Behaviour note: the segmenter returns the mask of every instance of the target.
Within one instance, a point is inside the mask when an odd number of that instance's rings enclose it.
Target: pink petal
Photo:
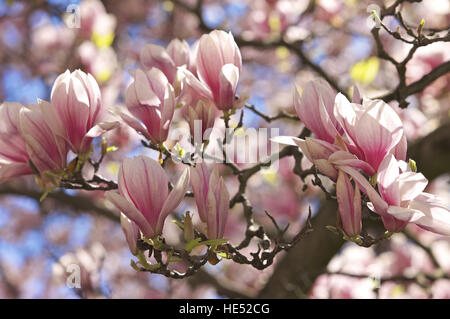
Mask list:
[[[234,104],[235,94],[239,78],[239,69],[235,65],[231,64],[225,64],[222,68],[219,77],[219,86],[218,107],[223,110],[230,109],[232,108]]]
[[[402,137],[399,143],[395,146],[391,152],[395,157],[398,160],[406,161],[407,151],[407,141],[405,133],[403,133]]]
[[[212,93],[208,86],[203,83],[196,78],[191,72],[185,69],[179,69],[182,75],[182,90],[180,94],[179,101],[183,102],[187,105],[193,105],[197,104],[197,101],[200,100],[213,101]]]
[[[398,162],[393,155],[388,155],[381,163],[378,170],[377,178],[378,188],[381,195],[386,202],[390,205],[399,206],[401,202],[401,196],[400,192],[398,179],[399,175],[399,166]]]
[[[123,121],[128,125],[138,132],[142,134],[148,139],[150,139],[150,135],[147,129],[135,118],[123,112],[120,112],[119,114]]]
[[[208,221],[207,220],[206,211],[206,205],[207,199],[206,199],[209,187],[209,180],[211,175],[205,163],[201,162],[196,164],[195,168],[193,167],[190,168],[190,180],[194,194],[195,199],[200,219],[204,222]]]
[[[354,168],[363,170],[364,172],[370,176],[374,175],[375,174],[375,170],[367,163],[363,161],[356,158],[356,156],[348,152],[344,151],[336,151],[336,152],[329,156],[328,161],[334,165],[349,166]]]
[[[343,129],[350,145],[357,149],[358,149],[358,145],[356,143],[357,139],[356,138],[357,133],[356,130],[356,125],[359,119],[362,115],[364,111],[362,106],[354,103],[350,103],[347,99],[342,93],[338,93],[335,99],[334,116]]]
[[[423,193],[417,197],[410,203],[409,208],[417,210],[424,214],[422,215],[416,215],[412,221],[412,222],[425,229],[441,235],[450,236],[450,212],[448,208],[443,204],[440,201],[436,196],[427,193]]]
[[[135,255],[138,251],[137,244],[137,240],[140,238],[139,227],[136,223],[129,219],[125,214],[121,213],[120,216],[120,220],[122,229],[125,235],[125,237],[131,252]]]
[[[357,145],[364,153],[366,161],[371,164],[374,169],[378,169],[379,164],[400,141],[403,135],[403,125],[397,113],[387,104],[380,100],[367,101],[363,102],[364,112],[356,123],[355,130],[355,136]]]
[[[143,156],[137,156],[132,159],[126,158],[123,162],[119,170],[119,190],[122,196],[129,200],[143,215],[156,232],[156,227],[164,202],[168,195],[168,179],[162,167],[153,159]]]
[[[336,192],[339,211],[343,228],[346,234],[351,237],[356,235],[360,233],[361,229],[361,199],[358,187],[355,192],[349,178],[346,174],[339,170],[336,186]]]
[[[170,56],[165,49],[161,46],[154,44],[147,44],[142,50],[140,54],[140,60],[143,65],[148,69],[155,67],[161,70],[166,76],[171,83],[172,83],[175,77],[176,67],[174,62]]]
[[[317,139],[306,137],[305,140],[306,145],[308,148],[309,153],[313,159],[327,159],[331,156],[330,155],[339,150],[340,149],[336,146],[325,141],[324,141]]]
[[[338,172],[336,168],[325,159],[319,159],[311,161],[313,162],[313,163],[319,171],[323,174],[327,176],[335,182],[338,175]]]
[[[0,163],[0,183],[13,178],[20,176],[33,174],[34,173],[29,164],[27,163]]]
[[[420,173],[410,172],[406,172],[399,175],[398,181],[401,201],[409,201],[414,199],[421,194],[427,185],[429,181]]]
[[[353,87],[353,90],[352,103],[360,104],[361,102],[361,96],[358,88],[355,84]]]
[[[164,225],[164,222],[166,218],[172,211],[176,209],[183,199],[188,188],[189,185],[190,175],[188,167],[183,172],[176,184],[168,196],[161,210],[156,229],[157,233],[162,233],[162,229]]]
[[[98,137],[102,135],[108,131],[118,127],[121,124],[117,121],[113,121],[115,122],[103,122],[99,123],[94,126],[87,132],[86,137],[94,138]]]
[[[219,196],[217,211],[218,225],[217,227],[218,231],[217,236],[218,238],[222,238],[224,234],[227,219],[229,210],[229,201],[230,199],[228,191],[224,182],[222,178],[220,178],[219,185],[219,192],[218,196]]]
[[[42,172],[49,170],[57,172],[65,168],[68,151],[68,146],[66,142],[63,138],[54,135],[51,129],[45,122],[40,105],[36,106],[30,106],[30,108],[23,108],[20,113],[20,131],[27,145],[27,150],[30,156],[30,158],[39,171]]]
[[[137,98],[140,104],[143,104],[151,106],[159,106],[161,103],[160,97],[153,91],[146,74],[141,70],[137,68],[135,75],[135,80],[133,83]]]
[[[298,90],[295,90],[294,99],[294,104],[297,114],[302,122],[316,135],[318,139],[324,140],[328,142],[333,143],[336,135],[339,134],[337,127],[340,128],[332,112],[336,93],[325,80],[317,79],[317,80],[311,81],[304,87],[302,96],[300,97]]]
[[[106,200],[107,199],[110,201],[123,213],[130,219],[136,223],[139,227],[145,237],[150,238],[154,237],[156,235],[153,230],[151,226],[141,213],[137,210],[135,206],[122,196],[113,191],[109,191],[105,193]]]
[[[377,192],[372,186],[366,179],[365,177],[356,170],[350,167],[346,166],[338,166],[338,170],[339,169],[345,172],[351,176],[355,182],[357,182],[362,191],[368,196],[371,201],[373,206],[374,206],[375,212],[382,216],[386,215],[387,211],[388,205],[380,196]]]
[[[183,66],[185,65],[188,69],[190,65],[190,49],[188,44],[185,40],[173,39],[168,45],[166,50],[169,55],[176,66]]]

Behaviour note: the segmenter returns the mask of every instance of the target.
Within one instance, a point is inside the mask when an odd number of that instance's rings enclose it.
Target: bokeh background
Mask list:
[[[104,106],[121,108],[124,103],[124,91],[131,78],[129,71],[139,67],[139,51],[147,43],[165,45],[174,38],[185,39],[191,45],[210,29],[219,28],[232,31],[242,52],[244,66],[238,92],[249,97],[248,102],[265,114],[274,115],[280,111],[295,114],[292,103],[294,84],[302,86],[313,78],[327,76],[340,89],[347,92],[352,85],[357,85],[363,95],[374,98],[392,92],[399,81],[394,66],[380,57],[368,20],[370,15],[369,5],[388,6],[395,1],[335,0],[241,0],[203,1],[199,8],[196,1],[94,0],[75,1],[53,0],[36,0],[26,1],[0,0],[0,100],[36,104],[37,98],[48,100],[53,82],[60,73],[79,68],[92,74],[100,84]],[[450,298],[450,239],[418,229],[412,224],[403,232],[370,248],[364,248],[351,243],[342,244],[337,236],[330,232],[315,247],[328,251],[327,246],[336,248],[325,258],[325,267],[314,267],[310,277],[303,267],[307,260],[320,258],[301,247],[278,257],[275,265],[263,271],[225,261],[215,266],[208,266],[194,277],[183,280],[168,279],[162,276],[135,272],[130,266],[131,255],[117,219],[117,212],[104,201],[102,192],[57,190],[41,203],[38,199],[42,193],[30,176],[0,184],[0,298],[227,298],[231,297],[356,298]],[[278,171],[270,168],[251,177],[247,193],[261,224],[271,225],[263,213],[266,209],[283,225],[290,223],[291,234],[303,227],[310,205],[315,215],[327,213],[332,225],[336,215],[325,203],[323,193],[308,180],[302,181],[292,173],[293,158],[281,159]],[[449,169],[434,169],[440,159],[432,156],[434,151],[440,154],[449,150],[449,136],[426,156],[417,145],[424,145],[433,131],[448,124],[450,108],[450,77],[448,71],[422,90],[406,98],[408,108],[400,109],[396,100],[389,102],[399,113],[404,123],[409,145],[424,159],[416,164],[431,181],[426,191],[439,195],[450,204]],[[425,0],[418,3],[403,1],[401,9],[405,22],[414,30],[424,18],[426,32],[450,29],[450,0]],[[122,158],[140,154],[158,156],[140,145],[140,136],[125,126],[107,134],[108,143],[119,147],[118,151],[108,154],[101,173],[114,179]],[[406,85],[416,81],[450,59],[449,39],[419,48],[406,66]],[[279,127],[281,135],[298,135],[302,128],[299,122],[284,120],[268,123],[248,110],[244,118],[244,127]],[[380,41],[391,56],[399,60],[405,57],[411,46],[380,30]],[[231,211],[226,235],[237,243],[242,236],[245,226],[241,209]],[[77,263],[82,269],[82,289],[72,289],[66,285],[66,264]],[[78,4],[81,24],[79,28],[69,28],[67,7]],[[170,220],[165,229],[166,236],[175,243],[180,235]],[[401,23],[393,16],[382,20],[390,30],[396,30]],[[179,209],[180,214],[196,206],[187,199]],[[226,181],[230,190],[236,189],[236,182],[231,175]],[[180,115],[173,125],[184,125]]]

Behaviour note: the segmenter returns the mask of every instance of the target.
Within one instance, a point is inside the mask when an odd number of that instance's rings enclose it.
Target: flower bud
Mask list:
[[[163,73],[159,69],[153,68],[146,72],[139,69],[135,71],[135,78],[126,91],[125,103],[131,115],[121,112],[120,114],[123,120],[130,126],[155,144],[159,144],[163,142],[167,139],[171,122],[174,114],[175,106],[175,98],[173,88]]]
[[[125,215],[122,212],[120,215],[120,220],[122,229],[124,233],[129,248],[133,255],[136,255],[138,251],[137,245],[137,241],[140,237],[139,229],[137,225]]]
[[[143,156],[139,156],[132,159],[128,158],[124,160],[119,170],[119,176],[118,183],[119,193],[112,191],[106,192],[106,198],[112,202],[117,208],[131,220],[137,224],[145,237],[152,238],[162,234],[165,219],[180,203],[184,197],[189,183],[189,169],[185,170],[170,193],[168,185],[169,180],[163,168],[153,159]]]
[[[26,147],[26,144],[21,135],[19,130],[20,122],[19,124],[20,112],[24,106],[18,103],[6,102],[0,105],[0,182],[22,175],[32,174],[33,172],[29,164],[28,165],[29,158]]]
[[[200,218],[207,226],[207,237],[210,239],[222,238],[224,233],[227,218],[229,209],[229,194],[222,177],[219,176],[218,169],[216,166],[211,172],[203,162],[197,164],[195,168],[191,168],[191,183]]]
[[[350,237],[356,236],[360,233],[362,228],[361,215],[362,206],[361,205],[361,194],[357,183],[355,183],[354,189],[348,176],[343,171],[339,170],[336,186],[336,191],[338,206],[342,227],[346,235]]]
[[[227,33],[223,31],[215,30],[210,33],[202,36],[199,42],[196,60],[197,66],[197,72],[200,80],[206,84],[210,89],[217,107],[221,110],[228,110],[233,108],[237,85],[242,67],[242,58],[238,47],[231,33]]]
[[[101,123],[103,115],[101,96],[99,87],[93,76],[80,70],[73,71],[72,73],[68,69],[66,72],[58,76],[52,89],[51,96],[51,108],[46,106],[43,110],[47,124],[56,134],[61,136],[67,140],[73,152],[80,154],[87,153],[90,149],[93,138],[100,136],[105,132],[117,126],[118,122],[110,123]]]

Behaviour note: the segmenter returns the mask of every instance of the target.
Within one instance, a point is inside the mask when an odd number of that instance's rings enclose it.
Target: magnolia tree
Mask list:
[[[0,295],[7,297],[202,297],[337,298],[450,297],[450,223],[448,178],[449,142],[449,4],[445,1],[244,1],[110,1],[86,0],[77,4],[11,1],[0,5],[2,83],[3,87],[0,111],[0,253]]]

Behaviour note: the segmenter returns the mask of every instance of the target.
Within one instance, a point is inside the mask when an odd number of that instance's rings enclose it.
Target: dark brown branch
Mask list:
[[[47,198],[53,200],[59,205],[67,207],[76,211],[80,211],[90,213],[95,213],[114,221],[119,221],[119,216],[116,212],[112,211],[101,205],[93,202],[92,198],[85,195],[79,194],[72,196],[60,191],[48,193]],[[39,190],[26,188],[19,186],[12,185],[11,183],[5,183],[0,185],[0,195],[12,195],[25,196],[39,201],[43,192]]]
[[[232,299],[248,299],[253,297],[246,293],[237,290],[232,287],[225,282],[220,280],[214,276],[210,275],[209,273],[202,269],[202,270],[198,271],[196,275],[192,277],[189,283],[194,288],[198,286],[206,284],[210,285],[216,289],[216,291],[219,295],[226,296]]]
[[[325,269],[331,259],[340,249],[344,241],[325,228],[326,226],[335,224],[337,207],[335,201],[326,201],[322,203],[318,213],[311,221],[314,231],[292,248],[289,254],[284,255],[283,259],[277,264],[273,274],[263,289],[259,293],[258,298],[303,298],[308,296],[309,291],[315,280],[320,273],[317,269]]]
[[[385,95],[377,98],[384,100],[385,102],[389,102],[394,100],[398,100],[400,101],[405,99],[409,96],[420,92],[423,90],[434,81],[440,77],[450,72],[450,61],[446,61],[448,62],[443,63],[425,75],[417,81],[412,83],[405,87],[400,91],[395,91]]]
[[[336,90],[345,94],[346,90],[340,88],[336,81],[329,76],[321,67],[313,62],[305,53],[302,48],[302,42],[298,41],[294,43],[290,43],[281,38],[275,41],[268,42],[252,40],[246,40],[239,36],[235,36],[236,43],[241,47],[249,46],[264,49],[272,49],[281,46],[283,46],[294,52],[304,65],[308,66],[322,77]],[[179,7],[193,14],[198,18],[200,29],[206,32],[211,32],[213,29],[207,26],[203,18],[201,9],[202,1],[197,1],[197,5],[193,8],[179,0],[172,1]]]
[[[266,121],[266,122],[270,122],[281,119],[287,119],[295,121],[300,121],[297,115],[291,115],[283,112],[279,112],[278,114],[274,116],[270,116],[265,114],[258,110],[256,108],[254,105],[246,104],[245,107],[246,108],[250,110],[257,115]]]

